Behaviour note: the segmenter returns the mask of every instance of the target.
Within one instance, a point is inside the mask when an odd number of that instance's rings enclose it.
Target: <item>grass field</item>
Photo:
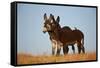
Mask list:
[[[23,64],[36,64],[45,63],[49,63],[62,62],[66,62],[79,61],[85,61],[92,60],[96,60],[96,53],[92,53],[80,54],[70,54],[66,55],[54,56],[49,56],[51,55],[47,56],[47,55],[42,56],[41,54],[41,56],[37,56],[25,54],[20,54],[22,53],[18,54],[17,55],[17,61],[18,65]]]

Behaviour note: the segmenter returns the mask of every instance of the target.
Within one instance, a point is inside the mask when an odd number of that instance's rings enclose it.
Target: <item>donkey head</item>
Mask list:
[[[56,29],[57,25],[56,20],[55,20],[53,15],[51,13],[49,18],[48,19],[46,13],[45,12],[44,17],[44,25],[43,30],[44,34],[46,32],[52,32]],[[59,20],[58,19],[58,21],[59,21]]]

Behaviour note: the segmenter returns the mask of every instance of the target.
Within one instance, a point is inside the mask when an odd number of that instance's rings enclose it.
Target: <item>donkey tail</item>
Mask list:
[[[84,36],[82,39],[82,46],[84,46]]]

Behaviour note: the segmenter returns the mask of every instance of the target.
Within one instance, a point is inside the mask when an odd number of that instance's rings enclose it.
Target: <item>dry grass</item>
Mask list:
[[[26,54],[18,54],[17,57],[17,61],[18,65],[23,64],[36,64],[45,63],[49,63],[62,62],[66,62],[79,61],[85,61],[92,60],[96,60],[96,53],[88,53],[86,54],[70,54],[63,56],[65,55],[57,56],[45,56],[47,55],[41,56],[34,56]]]

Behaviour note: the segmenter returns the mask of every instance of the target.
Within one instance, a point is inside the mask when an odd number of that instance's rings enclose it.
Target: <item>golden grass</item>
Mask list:
[[[62,62],[66,62],[79,61],[85,61],[92,60],[96,60],[96,53],[89,53],[85,54],[70,54],[66,55],[54,56],[45,56],[47,55],[41,56],[34,56],[26,54],[18,54],[17,57],[17,61],[18,65],[23,64],[36,64],[45,63],[49,63]]]

